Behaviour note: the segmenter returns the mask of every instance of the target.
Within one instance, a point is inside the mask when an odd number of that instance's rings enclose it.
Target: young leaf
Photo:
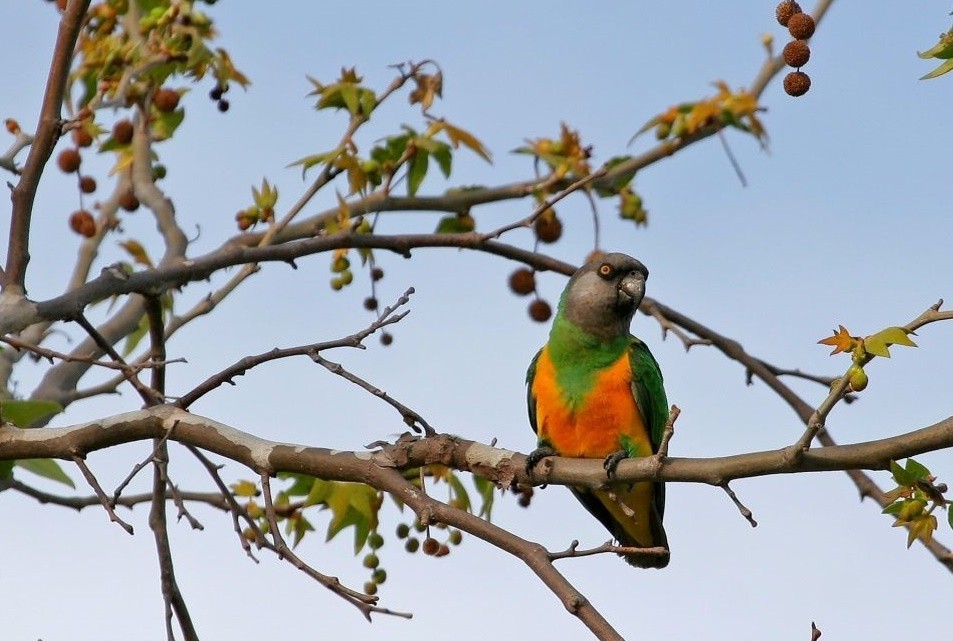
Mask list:
[[[889,346],[896,344],[905,346],[916,347],[916,344],[909,338],[905,329],[900,327],[889,327],[864,338],[864,344],[867,352],[873,355],[890,358]]]
[[[154,266],[147,252],[140,242],[134,239],[131,239],[118,243],[133,259],[135,263],[143,265],[150,268]]]
[[[256,484],[247,480],[241,480],[235,483],[234,483],[229,486],[235,496],[244,497],[252,497],[257,496],[259,492]]]
[[[63,470],[57,461],[50,459],[21,459],[16,461],[16,465],[33,473],[40,476],[66,485],[75,489],[75,485],[68,475]]]
[[[421,148],[417,148],[411,161],[408,173],[408,195],[412,197],[416,194],[426,174],[429,163],[429,153]]]
[[[930,477],[931,475],[930,471],[923,465],[911,458],[906,461],[905,471],[913,477],[914,481],[926,479]]]
[[[817,344],[822,344],[834,347],[831,355],[852,350],[856,338],[851,336],[845,326],[839,325],[839,329],[834,332],[833,336],[819,340]]]
[[[446,133],[450,141],[454,148],[458,147],[462,144],[481,157],[488,163],[492,163],[490,153],[478,139],[469,132],[444,121],[442,124],[442,128]]]
[[[55,415],[64,409],[58,402],[42,400],[20,400],[10,399],[0,402],[0,418],[21,428],[27,428],[39,420]]]

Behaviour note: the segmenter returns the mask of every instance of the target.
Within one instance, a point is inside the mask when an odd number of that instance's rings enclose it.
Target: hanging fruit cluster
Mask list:
[[[810,49],[807,41],[813,36],[816,27],[814,19],[808,14],[803,12],[797,2],[793,0],[783,0],[777,5],[776,14],[778,22],[783,26],[787,27],[792,39],[783,49],[782,56],[786,64],[796,69],[786,75],[783,82],[785,93],[795,97],[804,95],[810,89],[811,79],[807,74],[800,70],[810,59]]]

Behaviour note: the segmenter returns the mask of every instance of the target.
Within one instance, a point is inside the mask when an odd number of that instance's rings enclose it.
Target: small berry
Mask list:
[[[388,332],[382,332],[380,339],[382,345],[387,346],[391,345],[393,342],[393,335]]]
[[[153,102],[158,111],[165,113],[174,111],[178,106],[180,98],[180,94],[172,88],[161,88],[154,93]]]
[[[371,270],[371,277],[374,282],[378,281],[382,279],[384,275],[383,269],[375,266]]]
[[[134,212],[139,208],[140,203],[133,190],[131,188],[126,190],[119,196],[118,203],[122,209],[128,212]]]
[[[445,556],[450,553],[450,547],[445,544],[440,544],[435,554],[436,557],[440,557]]]
[[[550,216],[544,215],[537,218],[534,224],[534,230],[537,237],[542,243],[554,243],[562,236],[562,224],[557,215],[553,214]]]
[[[535,290],[535,281],[534,272],[527,268],[520,268],[511,273],[509,280],[509,285],[511,290],[516,294],[521,296],[528,295]]]
[[[91,176],[81,176],[79,182],[79,187],[82,192],[87,194],[95,192],[97,185],[95,179]]]
[[[153,167],[152,176],[154,180],[160,180],[166,177],[167,173],[167,169],[165,165],[158,164]]]
[[[810,89],[811,83],[810,78],[806,73],[799,71],[793,71],[786,75],[783,82],[785,92],[790,95],[796,97],[804,95]]]
[[[379,585],[384,583],[386,581],[387,575],[386,571],[382,568],[378,568],[373,571],[371,576],[373,582]]]
[[[789,19],[794,15],[801,12],[802,10],[798,3],[793,0],[784,0],[776,6],[776,17],[780,25],[784,26],[788,26]]]
[[[219,99],[217,107],[220,112],[224,113],[228,111],[230,107],[230,103],[224,99]]]
[[[370,595],[376,595],[378,588],[377,582],[369,581],[364,583],[363,589],[365,594]]]
[[[81,157],[77,149],[73,148],[67,148],[60,152],[57,158],[58,167],[65,173],[69,174],[78,171],[81,164]]]
[[[462,541],[462,533],[458,530],[452,530],[449,535],[448,540],[450,544],[455,545],[459,545]]]
[[[414,530],[418,532],[423,532],[425,531],[427,526],[419,521],[415,519],[413,526]]]
[[[782,52],[782,56],[786,64],[792,67],[799,68],[807,64],[810,58],[810,48],[807,42],[800,40],[795,40],[786,44]]]
[[[344,284],[342,280],[338,277],[330,279],[330,285],[334,291],[339,291],[343,288]]]
[[[336,273],[340,273],[346,271],[350,266],[350,262],[346,256],[340,256],[332,261],[331,266],[331,270]]]
[[[409,535],[410,529],[409,525],[405,523],[399,523],[396,528],[396,534],[398,538],[403,539]]]
[[[528,307],[530,316],[532,319],[538,322],[546,322],[551,317],[552,313],[551,307],[545,300],[539,299],[534,299]]]
[[[379,559],[377,555],[373,553],[369,553],[364,557],[363,562],[364,567],[371,569],[375,569],[379,564]]]
[[[432,556],[437,554],[440,548],[440,544],[435,538],[429,537],[424,540],[422,547],[424,554]]]
[[[343,285],[349,285],[353,280],[353,273],[348,269],[341,273],[340,276]]]
[[[68,222],[71,229],[75,232],[87,238],[93,237],[96,233],[96,226],[92,214],[86,210],[79,210],[71,214]]]
[[[420,546],[420,541],[416,537],[408,538],[405,544],[405,550],[409,553],[416,553]]]
[[[383,546],[384,540],[382,536],[377,532],[372,532],[368,535],[367,542],[368,546],[372,549],[378,549]]]
[[[364,308],[369,311],[374,311],[378,309],[378,300],[373,297],[368,297],[364,299],[363,304]]]
[[[787,25],[789,32],[794,39],[803,40],[809,39],[814,34],[816,25],[813,17],[805,13],[795,13],[789,20]]]
[[[218,101],[222,98],[223,92],[221,86],[216,86],[210,90],[209,95],[210,99],[214,101]]]
[[[89,132],[82,128],[77,128],[72,131],[72,138],[77,147],[85,148],[91,146],[93,142],[93,138]]]
[[[123,145],[128,144],[132,141],[134,130],[133,123],[127,119],[123,119],[114,124],[112,132],[112,136],[117,143]]]

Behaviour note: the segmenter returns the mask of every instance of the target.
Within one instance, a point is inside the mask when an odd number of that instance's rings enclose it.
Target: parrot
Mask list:
[[[618,463],[625,458],[651,456],[658,452],[669,413],[660,367],[645,343],[630,333],[630,323],[644,296],[648,270],[640,261],[622,253],[599,254],[571,276],[560,298],[547,343],[534,355],[526,376],[529,421],[537,437],[537,448],[527,456],[526,468],[529,473],[543,458],[553,455],[582,458],[602,458],[610,480]],[[669,547],[662,522],[665,494],[663,482],[642,481],[599,489],[569,487],[574,495],[623,547]],[[669,563],[670,553],[658,555],[621,555],[630,566],[661,569]]]

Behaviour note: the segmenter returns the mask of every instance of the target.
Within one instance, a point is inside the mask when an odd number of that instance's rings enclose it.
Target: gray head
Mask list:
[[[567,320],[589,333],[605,340],[628,334],[631,320],[645,293],[645,282],[648,276],[648,269],[639,261],[623,253],[601,254],[575,272],[568,283],[560,301],[560,313]]]

